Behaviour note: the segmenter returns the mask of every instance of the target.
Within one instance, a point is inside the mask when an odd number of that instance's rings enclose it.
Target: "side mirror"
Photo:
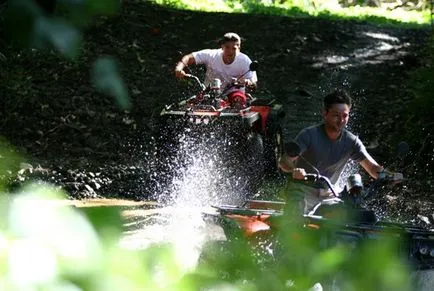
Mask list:
[[[301,151],[299,146],[296,142],[292,141],[287,143],[284,145],[285,152],[289,157],[294,158],[300,155],[300,151]]]
[[[257,70],[259,65],[257,61],[252,61],[249,66],[249,71],[255,71]]]

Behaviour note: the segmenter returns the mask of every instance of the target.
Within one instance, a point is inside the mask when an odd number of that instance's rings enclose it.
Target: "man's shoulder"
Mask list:
[[[363,144],[358,135],[357,135],[346,129],[345,128],[343,132],[344,134],[343,136],[345,140],[352,143],[353,144],[357,144],[361,145]]]
[[[358,139],[358,136],[347,129],[344,129],[343,132],[343,136],[347,139],[354,140]]]
[[[297,134],[296,139],[297,140],[303,139],[306,140],[315,140],[322,135],[322,124],[316,124],[304,128]]]
[[[242,52],[240,52],[237,54],[237,58],[241,60],[251,62],[251,61],[250,57]]]
[[[221,54],[221,49],[204,49],[191,53],[194,55],[204,55],[215,56]]]
[[[197,51],[192,53],[193,56],[197,64],[207,64],[216,62],[221,55],[221,50],[217,49],[202,49],[204,50]]]
[[[301,131],[301,133],[304,133],[315,134],[321,131],[322,129],[322,124],[320,123],[318,124],[313,125],[303,128]]]

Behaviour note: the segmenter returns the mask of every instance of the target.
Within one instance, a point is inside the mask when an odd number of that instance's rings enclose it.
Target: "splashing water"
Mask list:
[[[165,172],[169,179],[161,190],[158,196],[159,201],[168,204],[183,206],[187,205],[201,207],[225,203],[240,203],[248,193],[248,185],[251,180],[253,164],[258,163],[259,159],[246,159],[249,155],[245,154],[246,148],[245,144],[249,144],[248,139],[241,134],[235,134],[223,126],[217,126],[206,132],[196,131],[187,128],[178,136],[176,154],[165,160],[169,168]]]
[[[161,207],[158,214],[154,214],[156,219],[147,222],[139,229],[128,233],[122,243],[125,247],[134,248],[142,248],[154,243],[169,242],[173,244],[179,264],[187,268],[195,267],[202,245],[208,240],[225,239],[222,229],[215,226],[207,225],[203,218],[203,212],[213,211],[211,206],[230,203],[235,204],[240,203],[245,197],[249,180],[245,171],[246,167],[240,166],[238,156],[232,150],[238,146],[237,141],[224,130],[210,132],[206,135],[197,133],[188,128],[177,136],[177,147],[172,156],[165,160],[168,164],[169,169],[166,174],[171,175],[166,178],[165,188],[161,187],[157,196]]]

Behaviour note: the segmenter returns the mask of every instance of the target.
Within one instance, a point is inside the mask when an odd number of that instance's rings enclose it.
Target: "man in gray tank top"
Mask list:
[[[351,98],[345,90],[335,90],[324,97],[323,119],[323,123],[305,128],[296,136],[295,141],[300,146],[300,155],[304,158],[299,158],[295,161],[287,156],[281,157],[279,165],[282,171],[292,173],[285,195],[289,203],[294,204],[297,210],[307,214],[313,207],[326,198],[331,198],[331,191],[322,185],[308,185],[304,183],[306,173],[316,173],[314,167],[318,170],[320,174],[329,178],[332,184],[336,183],[345,167],[350,160],[356,161],[374,178],[378,178],[378,174],[385,169],[375,161],[367,151],[360,139],[355,135],[344,128],[348,122],[352,103]],[[402,178],[402,173],[395,176]]]

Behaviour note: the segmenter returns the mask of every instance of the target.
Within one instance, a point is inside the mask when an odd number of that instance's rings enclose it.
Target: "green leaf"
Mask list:
[[[92,12],[96,14],[113,14],[118,11],[118,10],[120,6],[120,0],[89,0],[85,3],[87,4],[88,11]]]
[[[42,10],[38,7],[34,1],[24,0],[16,0],[14,1],[8,1],[8,4],[5,16],[5,21],[6,31],[11,39],[15,40],[21,45],[25,47],[29,46],[33,37],[33,29],[35,20],[43,15]]]
[[[120,74],[116,61],[114,59],[106,57],[98,59],[94,64],[91,73],[95,87],[101,92],[105,94],[113,96],[116,100],[121,109],[127,110],[131,108],[131,104],[129,98],[127,89]]]
[[[7,141],[0,137],[0,192],[5,185],[5,184],[19,169],[20,162],[24,161],[19,155]]]
[[[113,243],[118,241],[122,233],[122,229],[123,223],[120,213],[119,207],[91,207],[87,208],[85,207],[80,210],[85,214],[87,218],[91,223],[104,243],[109,244]]]
[[[34,43],[39,47],[45,47],[45,44],[48,44],[56,49],[64,55],[72,59],[77,57],[80,48],[82,43],[82,37],[79,31],[69,24],[59,19],[55,19],[44,17],[38,17],[35,22],[35,26]]]
[[[74,13],[78,13],[90,15],[106,15],[113,14],[119,10],[120,4],[120,0],[58,0],[57,6],[58,5],[70,11],[74,11]]]
[[[11,235],[19,241],[24,240],[29,242],[36,241],[41,244],[41,248],[45,247],[49,249],[51,253],[56,255],[57,261],[62,267],[66,273],[76,274],[79,273],[83,274],[88,271],[94,269],[98,261],[101,257],[100,242],[96,233],[89,221],[77,210],[61,203],[65,198],[64,193],[52,187],[36,185],[29,185],[14,197],[10,205],[8,219],[8,230]]]
[[[338,246],[331,249],[328,249],[320,253],[314,257],[310,264],[311,272],[317,275],[332,274],[336,272],[348,259],[351,254],[350,248],[342,246]]]

